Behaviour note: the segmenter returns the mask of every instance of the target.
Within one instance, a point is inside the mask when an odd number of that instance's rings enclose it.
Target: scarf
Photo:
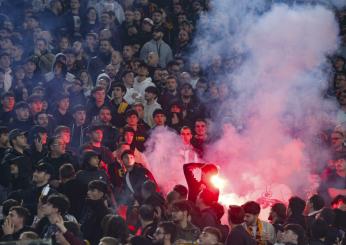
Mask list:
[[[261,223],[259,219],[257,219],[256,224],[256,234],[254,237],[253,226],[248,226],[246,227],[247,231],[251,236],[252,237],[256,240],[256,244],[259,245],[265,245],[266,243],[262,236],[263,234],[263,226],[262,221]]]

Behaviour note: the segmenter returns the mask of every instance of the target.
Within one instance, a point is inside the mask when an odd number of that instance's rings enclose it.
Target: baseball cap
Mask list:
[[[51,164],[44,162],[39,163],[35,168],[34,166],[34,169],[35,171],[49,173],[47,174],[54,175],[54,170]]]
[[[27,133],[27,132],[20,129],[14,129],[10,131],[9,134],[9,140],[10,142],[15,139],[17,139],[15,138],[22,135],[26,135]]]
[[[143,22],[146,22],[152,25],[154,25],[153,19],[152,21],[150,18],[145,18],[144,17]]]

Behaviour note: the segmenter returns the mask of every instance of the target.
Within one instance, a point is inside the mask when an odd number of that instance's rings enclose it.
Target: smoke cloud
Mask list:
[[[338,26],[333,11],[325,4],[297,5],[276,4],[270,5],[263,1],[214,0],[212,4],[212,10],[200,17],[195,40],[196,52],[191,55],[191,59],[200,61],[204,67],[209,67],[212,58],[218,55],[226,59],[242,57],[241,63],[237,67],[233,67],[216,80],[226,82],[233,91],[232,96],[221,105],[218,118],[214,118],[211,135],[223,130],[222,137],[207,148],[205,160],[220,166],[222,176],[228,181],[220,200],[225,204],[242,204],[245,200],[274,199],[285,201],[293,194],[303,195],[316,189],[316,182],[311,176],[311,170],[317,168],[315,160],[326,151],[318,142],[318,134],[334,121],[335,102],[326,99],[322,96],[328,85],[328,71],[327,56],[333,54],[338,46]],[[173,184],[170,180],[172,176],[175,183],[185,183],[182,166],[175,162],[180,140],[171,132],[155,131],[149,141],[150,149],[146,154],[158,181],[169,189]],[[334,1],[333,6],[341,7],[342,5]]]

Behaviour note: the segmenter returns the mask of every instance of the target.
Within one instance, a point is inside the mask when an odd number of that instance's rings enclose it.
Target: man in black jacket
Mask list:
[[[43,158],[41,162],[46,162],[50,163],[54,170],[52,175],[51,177],[51,184],[56,187],[58,186],[57,181],[59,178],[59,168],[65,163],[70,163],[74,165],[75,169],[78,169],[77,159],[74,158],[71,153],[66,152],[66,144],[64,140],[60,137],[55,136],[55,137],[50,138],[48,141],[48,149],[49,151],[47,155]]]
[[[141,165],[135,162],[135,157],[133,151],[129,150],[126,150],[122,153],[121,158],[126,169],[125,175],[123,179],[121,194],[119,196],[121,204],[122,203],[132,204],[134,200],[140,201],[141,197],[141,192],[142,186],[145,181],[149,180],[156,184],[154,177],[150,171]]]
[[[11,160],[17,159],[16,163],[19,170],[23,173],[28,176],[32,176],[32,165],[31,160],[24,150],[27,148],[27,143],[26,132],[19,129],[15,129],[10,131],[9,136],[9,141],[12,147],[7,150],[5,155],[1,163],[0,168],[0,183],[3,187],[8,188],[11,183],[11,172],[10,165],[12,164]]]
[[[102,236],[102,230],[100,224],[102,220],[106,215],[110,213],[110,211],[105,204],[105,198],[107,191],[107,184],[104,182],[99,180],[95,180],[90,182],[88,186],[88,196],[86,200],[85,204],[80,221],[81,227],[81,231],[83,232],[84,238],[88,240],[92,245],[98,244]]]
[[[19,206],[15,206],[10,209],[10,210],[8,215],[5,220],[2,228],[4,234],[0,240],[0,241],[4,242],[5,241],[17,241],[22,233],[28,231],[33,231],[33,229],[27,225],[30,214],[28,210],[26,208]]]

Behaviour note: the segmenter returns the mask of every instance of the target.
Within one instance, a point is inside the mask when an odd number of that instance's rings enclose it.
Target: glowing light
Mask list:
[[[220,189],[221,190],[225,187],[226,181],[227,180],[225,180],[219,176],[217,175],[213,175],[215,176],[212,176],[210,180],[211,182],[214,186],[215,187]]]

